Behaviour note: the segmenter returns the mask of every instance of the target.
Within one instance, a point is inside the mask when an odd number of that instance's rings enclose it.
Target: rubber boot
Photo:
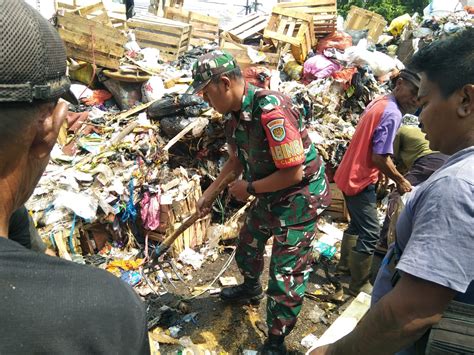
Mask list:
[[[263,297],[263,291],[259,279],[251,279],[245,278],[243,283],[239,285],[226,288],[223,289],[220,294],[220,298],[225,301],[247,301],[251,303],[258,303]]]
[[[377,275],[381,266],[386,253],[384,253],[376,249],[374,252],[371,268],[371,275],[370,282],[373,286],[374,285]]]
[[[287,350],[286,346],[284,342],[284,336],[279,336],[271,334],[269,334],[269,336],[261,348],[259,352],[260,355],[285,355],[287,354]]]
[[[350,252],[356,244],[358,236],[356,235],[349,234],[345,232],[343,235],[342,243],[341,244],[340,259],[338,264],[336,268],[336,275],[346,274],[350,274],[349,262],[350,258]]]
[[[362,253],[352,250],[350,257],[350,264],[351,280],[348,291],[350,295],[357,296],[360,292],[364,292],[370,295],[372,292],[372,287],[369,281],[371,276],[370,274],[373,255]]]

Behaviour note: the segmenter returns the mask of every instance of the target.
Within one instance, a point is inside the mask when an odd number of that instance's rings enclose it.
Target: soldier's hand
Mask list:
[[[398,184],[397,185],[397,189],[400,195],[402,195],[406,193],[411,191],[412,190],[412,186],[408,180],[404,179]]]
[[[237,200],[245,202],[249,198],[250,194],[247,191],[248,182],[244,180],[237,180],[229,184],[229,191]]]

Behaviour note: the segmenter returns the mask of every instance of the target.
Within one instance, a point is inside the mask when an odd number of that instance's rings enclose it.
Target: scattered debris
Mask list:
[[[219,280],[220,284],[225,287],[237,285],[238,284],[236,278],[234,277],[220,277]]]

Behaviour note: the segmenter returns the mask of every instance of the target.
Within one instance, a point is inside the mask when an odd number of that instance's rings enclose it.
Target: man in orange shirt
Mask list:
[[[392,93],[378,98],[371,102],[361,116],[359,123],[341,163],[336,172],[334,180],[339,188],[343,193],[351,219],[348,229],[344,233],[341,249],[341,257],[338,267],[338,273],[351,273],[351,281],[349,287],[349,293],[356,296],[361,290],[370,294],[372,288],[369,282],[372,259],[375,248],[380,232],[379,222],[377,217],[375,185],[381,172],[396,182],[398,191],[402,194],[411,190],[411,184],[397,170],[390,156],[393,154],[393,144],[396,133],[400,126],[403,114],[415,112],[417,101],[417,96],[420,79],[418,75],[408,70],[402,70]]]

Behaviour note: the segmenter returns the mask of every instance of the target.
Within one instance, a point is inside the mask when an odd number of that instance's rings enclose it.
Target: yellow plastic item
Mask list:
[[[403,15],[398,17],[392,20],[388,29],[389,32],[394,36],[399,36],[402,32],[404,28],[411,20],[411,16],[409,14],[405,14]]]
[[[69,67],[69,74],[71,79],[74,80],[78,81],[86,85],[92,84],[90,86],[91,89],[95,87],[96,81],[96,76],[93,77],[94,72],[93,69],[92,64],[82,62],[77,65]],[[91,84],[91,80],[92,78],[92,82]]]
[[[290,61],[284,65],[284,71],[292,80],[299,81],[301,78],[303,70],[303,66],[298,63],[299,62],[294,61]]]

